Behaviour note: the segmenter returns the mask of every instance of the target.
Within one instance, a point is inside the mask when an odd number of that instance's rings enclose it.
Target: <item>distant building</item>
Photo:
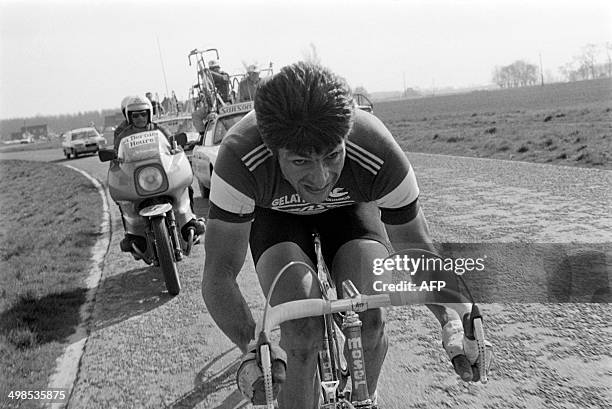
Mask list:
[[[48,135],[47,123],[43,125],[34,125],[21,127],[21,135],[31,135],[35,139],[46,139]],[[18,139],[24,136],[20,136]]]

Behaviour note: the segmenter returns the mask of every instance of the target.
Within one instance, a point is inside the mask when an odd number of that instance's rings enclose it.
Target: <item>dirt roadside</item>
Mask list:
[[[498,292],[492,303],[484,304],[488,333],[496,348],[496,360],[489,385],[466,385],[450,374],[447,359],[439,347],[439,328],[426,309],[418,306],[407,312],[396,309],[390,312],[389,331],[392,346],[385,366],[381,391],[386,408],[458,407],[491,408],[596,408],[609,406],[611,401],[612,359],[608,346],[612,331],[606,323],[612,315],[610,304],[534,302],[545,301],[552,283],[568,286],[585,275],[598,275],[597,285],[577,290],[583,297],[573,294],[564,301],[592,300],[593,293],[602,286],[608,287],[612,273],[612,219],[610,215],[612,172],[556,166],[535,165],[463,158],[448,160],[442,155],[409,155],[419,178],[424,207],[434,236],[446,253],[461,254],[467,247],[473,255],[485,256],[486,274],[495,279],[492,285]],[[542,255],[533,251],[533,243],[539,243],[548,254]],[[503,302],[520,295],[521,302]],[[456,243],[471,243],[462,247]]]

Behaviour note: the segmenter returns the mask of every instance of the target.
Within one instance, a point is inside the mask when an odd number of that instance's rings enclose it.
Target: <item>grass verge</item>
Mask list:
[[[62,145],[61,140],[53,140],[51,141],[39,142],[27,144],[5,145],[0,147],[0,152],[11,152],[28,151],[48,149],[61,149]]]
[[[0,407],[37,408],[35,401],[11,401],[6,398],[10,390],[44,390],[49,376],[54,371],[56,358],[63,352],[64,344],[79,321],[79,309],[85,298],[84,281],[90,265],[91,249],[99,234],[99,222],[102,210],[97,190],[83,175],[62,166],[15,160],[0,161],[0,246],[0,373],[4,375],[0,387]]]

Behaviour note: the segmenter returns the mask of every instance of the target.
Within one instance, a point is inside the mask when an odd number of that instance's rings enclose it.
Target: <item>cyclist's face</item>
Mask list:
[[[278,159],[281,170],[285,178],[299,194],[303,200],[312,203],[322,203],[329,195],[339,178],[344,164],[345,156],[345,141],[324,154],[298,154],[283,148],[279,149],[278,154]]]

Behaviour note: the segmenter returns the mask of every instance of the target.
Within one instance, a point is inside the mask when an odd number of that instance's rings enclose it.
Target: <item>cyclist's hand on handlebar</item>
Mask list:
[[[467,382],[471,381],[476,382],[480,380],[480,358],[478,354],[478,348],[477,341],[469,339],[465,336],[462,323],[458,320],[454,320],[447,323],[442,329],[443,346],[452,362],[455,371],[463,380]],[[487,341],[485,341],[486,348],[487,362],[490,362],[491,344]]]
[[[462,378],[462,380],[467,382],[472,381],[476,382],[479,380],[480,376],[479,370],[477,365],[472,365],[464,354],[460,354],[453,358],[452,361],[455,372]]]
[[[254,344],[249,346],[249,352],[242,358],[240,366],[237,373],[237,382],[239,390],[248,398],[250,399],[252,404],[260,405],[266,403],[264,378],[260,358],[257,351],[258,347]],[[278,346],[270,344],[270,351],[272,366],[272,377],[274,397],[275,399],[280,390],[280,385],[285,382],[286,373],[287,359],[285,351]]]

